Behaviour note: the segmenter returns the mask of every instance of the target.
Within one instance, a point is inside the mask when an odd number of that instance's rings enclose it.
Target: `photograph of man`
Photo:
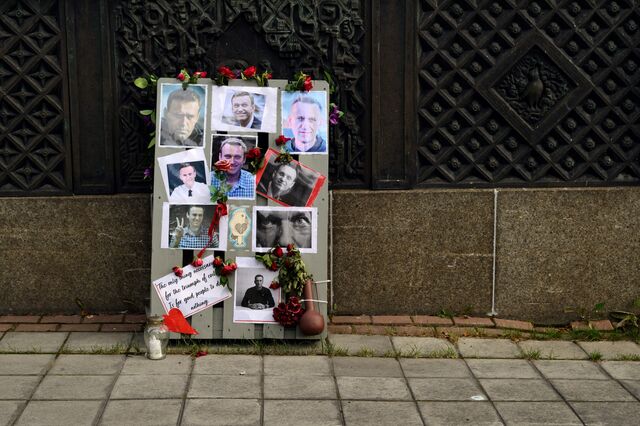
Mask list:
[[[303,253],[316,253],[317,225],[317,209],[306,207],[276,207],[254,206],[254,216],[253,251],[266,251],[277,245],[285,247],[292,242]]]
[[[262,123],[260,115],[261,111],[258,106],[257,101],[264,106],[264,96],[250,93],[246,91],[229,91],[227,95],[229,98],[229,105],[232,115],[223,117],[223,121],[229,124],[250,129],[261,130]]]
[[[175,210],[175,227],[171,235],[169,244],[170,248],[189,249],[218,248],[219,244],[219,232],[214,233],[213,237],[209,243],[209,237],[207,233],[209,224],[211,220],[211,215],[207,215],[208,222],[205,222],[205,206],[199,205],[192,205],[187,207],[186,214],[182,214],[185,208],[179,209],[183,206],[171,206],[171,210]]]
[[[250,308],[251,309],[260,310],[274,307],[275,303],[272,295],[270,289],[263,287],[264,276],[259,274],[254,277],[254,287],[247,289],[241,302],[241,306]]]
[[[180,84],[161,84],[163,106],[161,106],[159,145],[166,147],[203,147],[204,141],[205,114],[204,107],[206,96],[206,85],[191,85],[185,91]]]
[[[206,203],[210,202],[211,194],[208,186],[204,181],[204,162],[188,163],[174,164],[168,165],[168,175],[174,177],[173,179],[170,179],[170,185],[175,181],[175,171],[178,170],[178,179],[183,183],[174,188],[171,193],[169,199],[170,203]]]
[[[236,137],[229,137],[222,141],[219,149],[218,160],[228,160],[231,164],[231,168],[227,173],[227,184],[231,186],[231,190],[228,193],[228,198],[233,199],[255,199],[255,176],[242,168],[246,160],[245,155],[247,151],[247,146],[242,140]],[[211,175],[211,184],[216,188],[220,188],[220,182],[213,172]]]
[[[230,131],[275,133],[277,129],[278,101],[278,88],[273,87],[233,86],[212,86],[212,105],[211,112],[212,128],[218,131]]]
[[[287,142],[286,148],[292,153],[318,153],[327,154],[327,136],[328,132],[326,114],[326,96],[324,92],[311,92],[301,95],[295,92],[283,92],[282,99],[283,134],[292,139]]]

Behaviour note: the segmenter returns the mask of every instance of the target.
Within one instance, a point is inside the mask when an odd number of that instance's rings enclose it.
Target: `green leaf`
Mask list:
[[[151,121],[155,124],[156,122],[156,112],[157,111],[153,110],[151,115],[150,116]]]
[[[149,143],[147,147],[149,149],[155,146],[156,142],[156,140],[155,136],[154,136]]]
[[[146,109],[148,110],[140,110],[139,113],[144,116],[148,116],[153,114],[154,112],[154,110]]]
[[[139,88],[142,89],[144,89],[148,87],[148,81],[146,78],[140,77],[134,80],[134,85]]]
[[[604,310],[605,304],[604,302],[600,302],[602,303],[597,303],[595,306],[595,312],[600,312]]]

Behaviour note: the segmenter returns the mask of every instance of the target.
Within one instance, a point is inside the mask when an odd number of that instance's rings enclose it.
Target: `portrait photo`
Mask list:
[[[161,248],[192,250],[199,250],[205,248],[225,251],[227,246],[228,217],[226,215],[221,217],[215,232],[209,238],[208,231],[214,215],[216,206],[211,204],[177,204],[163,203],[162,228]]]
[[[227,194],[229,199],[251,200],[255,199],[255,175],[246,169],[247,165],[246,153],[257,145],[257,137],[247,137],[235,135],[224,135],[216,134],[212,144],[212,168],[215,163],[220,160],[225,160],[229,161],[231,167],[226,173],[226,182],[231,188]],[[220,188],[221,183],[213,169],[211,172],[211,185],[216,188]]]
[[[327,95],[325,91],[295,92],[283,91],[281,104],[282,134],[290,139],[285,146],[292,154],[328,154],[328,118]]]
[[[204,148],[208,114],[207,107],[207,94],[208,86],[204,84],[190,84],[185,91],[181,84],[163,83],[160,86],[160,105],[158,117],[159,124],[157,135],[158,147],[197,147]]]
[[[229,220],[229,240],[228,251],[248,249],[250,243],[251,225],[252,220],[251,213],[251,208],[248,206],[230,206],[228,214]]]
[[[257,184],[256,192],[261,195],[274,201],[279,204],[286,206],[292,206],[311,207],[327,177],[314,170],[306,166],[295,160],[288,163],[278,163],[275,161],[279,153],[273,149],[269,149],[266,153],[263,167],[257,172],[256,177]]]
[[[252,250],[256,252],[266,252],[277,245],[285,247],[292,242],[302,253],[317,253],[317,208],[311,207],[285,207],[253,206]]]
[[[158,164],[169,202],[177,204],[191,203],[200,204],[206,204],[211,203],[211,196],[209,186],[210,172],[206,162],[204,150],[196,149],[192,149],[157,158]]]
[[[235,272],[234,293],[234,304],[233,323],[277,323],[273,317],[273,309],[281,300],[281,289],[271,289],[270,284],[277,277],[278,272],[269,270],[260,262],[256,259],[252,257],[237,257],[236,262],[238,267]]]
[[[212,126],[215,131],[227,131],[258,132],[275,133],[277,126],[277,89],[268,87],[214,86],[212,92],[213,103],[212,108]]]

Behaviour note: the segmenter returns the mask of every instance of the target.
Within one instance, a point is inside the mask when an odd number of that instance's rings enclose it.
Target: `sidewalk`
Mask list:
[[[137,353],[142,347],[140,333],[78,332],[8,332],[0,334],[0,425],[163,425],[225,425],[256,424],[301,425],[564,424],[636,425],[640,416],[640,361],[640,345],[627,341],[612,342],[524,341],[517,343],[504,339],[461,338],[455,343],[433,337],[330,335],[327,344],[311,343],[278,348],[309,356],[269,355],[270,347],[247,343],[242,345],[216,341],[209,352],[260,352],[264,354],[211,354],[195,358],[185,355],[169,355],[164,361],[150,361]]]

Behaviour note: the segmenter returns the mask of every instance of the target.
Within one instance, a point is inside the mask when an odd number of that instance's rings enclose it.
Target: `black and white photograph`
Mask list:
[[[207,94],[208,86],[204,84],[190,84],[187,89],[183,89],[181,84],[164,83],[160,85],[160,104],[158,120],[160,124],[157,136],[158,146],[163,147],[197,147],[204,148],[208,114],[207,107]]]
[[[219,223],[211,237],[208,234],[208,230],[214,217],[216,205],[208,204],[175,204],[163,203],[162,228],[161,248],[192,250],[199,250],[205,248],[226,251],[227,243],[228,217],[224,215],[219,219]]]
[[[281,300],[281,289],[271,289],[270,284],[277,276],[278,272],[269,270],[260,262],[252,257],[237,257],[236,262],[238,267],[235,272],[234,295],[234,304],[233,323],[277,323],[273,317],[273,309]]]
[[[325,91],[297,92],[285,92],[282,95],[281,111],[282,123],[282,134],[290,139],[285,146],[292,154],[328,154],[328,118],[327,95]]]
[[[213,96],[212,115],[212,128],[218,131],[231,131],[275,133],[277,126],[277,89],[267,87],[215,86],[212,92]]]
[[[326,180],[326,176],[321,175],[319,172],[308,167],[295,160],[288,163],[279,163],[275,161],[278,156],[278,152],[270,148],[265,155],[265,159],[263,167],[257,172],[256,176],[257,186],[255,192],[284,206],[293,206],[308,207],[312,206],[322,186]]]
[[[210,197],[211,197],[209,186],[210,172],[207,166],[205,156],[205,150],[192,149],[157,158],[159,167],[169,202],[177,204],[191,203],[192,204],[206,204],[211,203]]]
[[[251,137],[240,137],[237,135],[227,135],[215,134],[212,143],[212,165],[219,160],[225,160],[229,161],[231,167],[226,173],[226,183],[232,187],[227,194],[229,199],[251,200],[255,199],[255,175],[246,169],[247,165],[246,153],[257,145],[257,136]],[[211,172],[211,185],[216,188],[220,188],[220,181],[216,176],[214,171]]]
[[[317,207],[287,207],[253,206],[252,249],[256,252],[266,252],[277,245],[285,247],[292,242],[302,253],[317,253]]]

